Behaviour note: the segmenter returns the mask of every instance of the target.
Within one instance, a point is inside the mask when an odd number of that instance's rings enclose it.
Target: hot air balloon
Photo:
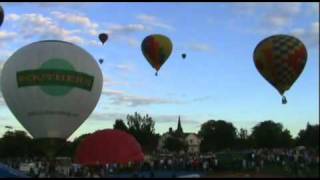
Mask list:
[[[102,73],[94,58],[87,52],[83,49],[73,44],[67,42],[51,40],[49,41],[43,41],[32,43],[17,50],[4,64],[1,77],[1,88],[4,99],[10,110],[26,130],[36,139],[52,139],[52,142],[65,140],[84,122],[94,109],[100,97],[102,88]],[[53,148],[55,143],[51,143],[49,147]],[[50,157],[53,152],[49,152]]]
[[[156,71],[156,76],[161,67],[166,61],[170,55],[172,51],[172,44],[169,38],[163,35],[158,34],[154,34],[146,37],[143,41],[141,45],[141,48],[144,56],[150,64]]]
[[[4,11],[1,5],[0,6],[0,27],[2,25],[4,18]]]
[[[105,33],[101,33],[100,35],[99,33],[99,38],[103,45],[108,39],[108,35]]]
[[[105,130],[98,131],[90,135],[84,139],[78,147],[76,151],[75,159],[75,163],[85,165],[102,165],[114,163],[125,164],[129,162],[141,162],[145,159],[140,145],[134,137],[130,134],[120,130],[115,130],[107,129]]]
[[[105,61],[103,59],[99,59],[99,63],[101,64]]]
[[[292,85],[296,80],[302,72],[305,66],[307,59],[307,51],[303,43],[298,39],[292,36],[286,35],[273,35],[261,41],[257,46],[254,51],[253,57],[255,65],[257,69],[260,73],[272,86],[276,88],[280,95],[282,95],[282,103],[286,104],[287,101],[284,95],[285,91],[289,90]]]
[[[184,59],[186,58],[186,54],[184,52],[182,55],[183,60]]]

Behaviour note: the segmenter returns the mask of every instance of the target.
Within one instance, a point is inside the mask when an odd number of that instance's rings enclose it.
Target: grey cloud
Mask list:
[[[112,66],[118,70],[119,70],[123,72],[130,72],[134,71],[135,68],[134,67],[132,64],[116,64],[118,65],[114,65]]]
[[[301,3],[273,3],[270,8],[272,9],[261,19],[261,24],[260,24],[262,28],[267,28],[267,32],[271,30],[275,32],[280,31],[284,28],[292,23],[294,19],[301,11]]]
[[[161,104],[181,104],[182,102],[175,100],[164,99],[160,98],[148,97],[132,95],[125,93],[127,92],[121,91],[109,90],[105,90],[101,93],[104,95],[108,95],[111,100],[111,104],[116,105],[125,105],[129,107],[133,107],[150,105]]]
[[[146,31],[147,28],[142,24],[131,24],[123,25],[117,24],[113,24],[109,26],[108,30],[109,34],[119,34],[124,33],[124,34],[128,33],[139,32]]]
[[[18,37],[17,33],[14,32],[0,31],[0,41],[9,41],[14,39]]]
[[[305,43],[307,47],[312,48],[319,48],[319,22],[313,22],[309,27],[305,28],[301,28],[293,30],[292,33],[293,35],[298,37],[299,38]]]
[[[269,3],[237,3],[233,6],[236,16],[240,18],[246,17],[247,18],[252,18],[252,16],[257,16],[255,17],[259,18],[256,22],[253,18],[252,25],[253,29],[249,30],[250,33],[268,34],[273,33],[278,33],[282,32],[285,28],[289,27],[294,21],[302,12],[302,2],[288,3],[290,2],[273,3],[267,2]]]
[[[195,43],[190,45],[189,44],[189,49],[194,50],[192,51],[207,52],[212,52],[213,49],[212,48],[210,45],[202,43]]]
[[[136,18],[140,20],[145,24],[150,26],[162,28],[169,30],[174,30],[174,26],[173,28],[172,26],[168,24],[163,22],[163,21],[158,18],[154,16],[143,14],[141,14],[136,17]]]
[[[23,40],[24,39],[38,38],[43,39],[59,39],[69,41],[77,44],[81,44],[85,42],[81,37],[74,35],[80,31],[78,30],[69,30],[61,27],[56,24],[52,18],[44,16],[45,15],[34,13],[30,13],[28,14],[20,14],[22,15],[14,14],[9,14],[9,20],[14,22],[13,24],[17,26],[18,32],[15,33],[20,34]]]
[[[192,99],[192,102],[202,102],[210,99],[212,97],[210,96],[202,96],[204,97],[200,97]]]
[[[122,113],[116,113],[100,112],[95,112],[88,118],[95,121],[113,121],[111,122],[115,121],[115,120],[120,118],[121,119],[126,120],[125,117],[126,119],[126,114]]]
[[[58,11],[54,11],[50,13],[60,20],[65,22],[68,23],[78,25],[85,29],[85,31],[92,35],[96,36],[98,33],[98,29],[99,25],[91,20],[89,17],[82,15],[70,13],[66,13]]]
[[[88,118],[95,121],[110,121],[114,122],[117,119],[122,119],[126,124],[127,120],[126,118],[129,113],[117,113],[99,112],[95,112]],[[178,121],[178,115],[156,115],[148,114],[155,122],[156,123],[172,123],[170,122],[177,123]],[[197,121],[196,121],[184,116],[180,116],[182,125],[185,124],[193,124],[197,125],[202,123]],[[137,112],[143,116],[146,114],[142,113],[141,113]]]
[[[177,123],[178,121],[178,115],[160,115],[156,116],[150,116],[156,121],[154,122],[163,123],[170,123],[172,122]],[[180,116],[181,122],[183,124],[197,124],[202,123],[184,116]]]

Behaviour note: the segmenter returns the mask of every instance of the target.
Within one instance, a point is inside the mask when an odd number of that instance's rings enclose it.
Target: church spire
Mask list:
[[[176,133],[178,136],[183,136],[183,130],[181,125],[180,116],[178,118],[178,124],[177,128]]]

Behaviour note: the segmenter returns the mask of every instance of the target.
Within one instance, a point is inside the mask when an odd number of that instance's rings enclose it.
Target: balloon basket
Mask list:
[[[35,139],[35,142],[38,147],[38,150],[43,153],[46,157],[52,158],[59,152],[66,142],[66,140],[61,138],[38,138],[40,139]]]
[[[282,99],[282,104],[287,104],[287,100],[285,96],[283,96]]]

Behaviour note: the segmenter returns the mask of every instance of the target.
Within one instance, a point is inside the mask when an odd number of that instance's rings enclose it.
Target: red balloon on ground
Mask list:
[[[86,165],[103,165],[113,163],[126,164],[130,161],[131,162],[142,162],[144,159],[144,155],[141,146],[133,136],[123,131],[117,130],[103,130],[95,133],[89,136],[81,143],[77,149],[75,159],[75,163]]]

